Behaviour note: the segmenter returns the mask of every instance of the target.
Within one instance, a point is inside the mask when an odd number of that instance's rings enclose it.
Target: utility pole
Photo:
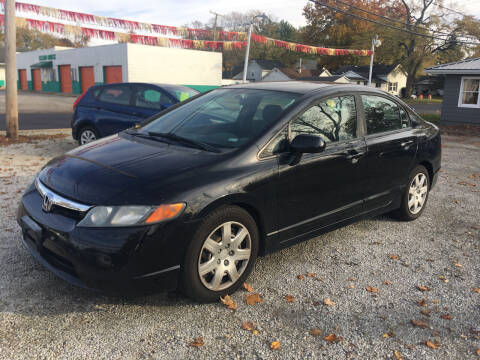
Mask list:
[[[6,64],[6,89],[5,93],[6,99],[6,133],[8,138],[17,138],[18,134],[18,104],[17,100],[16,51],[16,35],[15,12],[15,0],[5,0],[5,36],[6,52],[5,56]]]
[[[381,45],[381,41],[378,39],[378,35],[375,35],[372,40],[371,53],[370,63],[369,74],[368,86],[370,87],[371,85],[372,74],[373,68],[373,64],[375,49],[376,47]]]
[[[248,82],[247,81],[247,73],[248,67],[249,55],[251,40],[251,35],[253,26],[253,22],[254,22],[256,18],[262,18],[263,20],[270,19],[264,14],[261,14],[254,16],[251,20],[249,24],[247,39],[247,45],[245,55],[244,63],[244,67],[242,81],[244,83]]]
[[[217,13],[213,11],[210,11],[211,14],[215,15],[214,25],[213,36],[213,41],[215,41],[218,39],[216,38],[217,32],[217,21],[219,16],[221,16],[223,17],[224,15]]]

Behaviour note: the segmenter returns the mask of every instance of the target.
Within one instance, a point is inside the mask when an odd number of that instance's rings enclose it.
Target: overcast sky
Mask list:
[[[135,20],[165,25],[181,26],[196,20],[207,22],[211,17],[210,10],[220,13],[228,13],[232,11],[244,12],[250,10],[257,9],[273,15],[278,19],[284,19],[296,26],[306,25],[302,12],[303,8],[308,1],[304,0],[225,0],[221,1],[205,0],[114,0],[83,0],[74,2],[70,0],[22,0],[23,2],[106,16]],[[458,0],[454,2],[446,0],[445,5],[480,18],[480,0]]]

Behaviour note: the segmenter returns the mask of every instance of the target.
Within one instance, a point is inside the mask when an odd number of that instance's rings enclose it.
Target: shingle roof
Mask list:
[[[362,76],[368,78],[369,70],[369,64],[364,66],[344,66],[339,69],[335,74],[343,74],[349,71],[353,71]],[[373,77],[380,76],[385,76],[389,74],[398,66],[397,64],[391,65],[378,64],[373,66],[372,73]]]
[[[271,70],[275,68],[283,68],[284,66],[284,64],[279,60],[269,60],[253,59],[262,69],[267,70]]]
[[[480,74],[480,58],[472,58],[454,62],[434,66],[426,69],[426,73],[439,74]]]

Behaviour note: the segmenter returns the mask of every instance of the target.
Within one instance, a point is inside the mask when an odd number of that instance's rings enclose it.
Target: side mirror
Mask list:
[[[305,153],[319,153],[325,150],[326,145],[324,140],[320,136],[305,134],[301,134],[296,136],[290,144],[290,148],[292,152],[300,154]]]

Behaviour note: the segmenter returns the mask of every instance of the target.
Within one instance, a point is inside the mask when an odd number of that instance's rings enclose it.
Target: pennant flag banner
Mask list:
[[[86,26],[71,25],[55,22],[16,17],[16,26],[24,26],[44,32],[56,33],[67,36],[80,34],[92,38],[157,46],[193,49],[227,50],[227,51],[245,48],[247,35],[243,32],[214,31],[206,29],[197,29],[151,24],[127,20],[106,17],[24,3],[16,2],[16,10],[26,13],[31,13],[48,17],[75,22],[76,24],[95,25],[117,29],[128,30],[129,33],[97,29]],[[252,34],[251,38],[252,42],[262,44],[269,47],[282,48],[291,51],[317,55],[344,55],[371,56],[371,50],[334,49],[318,47],[277,40],[256,34]],[[162,35],[161,37],[135,34],[134,31],[143,31]],[[0,13],[0,25],[4,26],[4,15]],[[4,12],[4,0],[0,0],[0,6]],[[183,38],[167,38],[168,35],[177,36]],[[219,39],[211,42],[211,38]]]

